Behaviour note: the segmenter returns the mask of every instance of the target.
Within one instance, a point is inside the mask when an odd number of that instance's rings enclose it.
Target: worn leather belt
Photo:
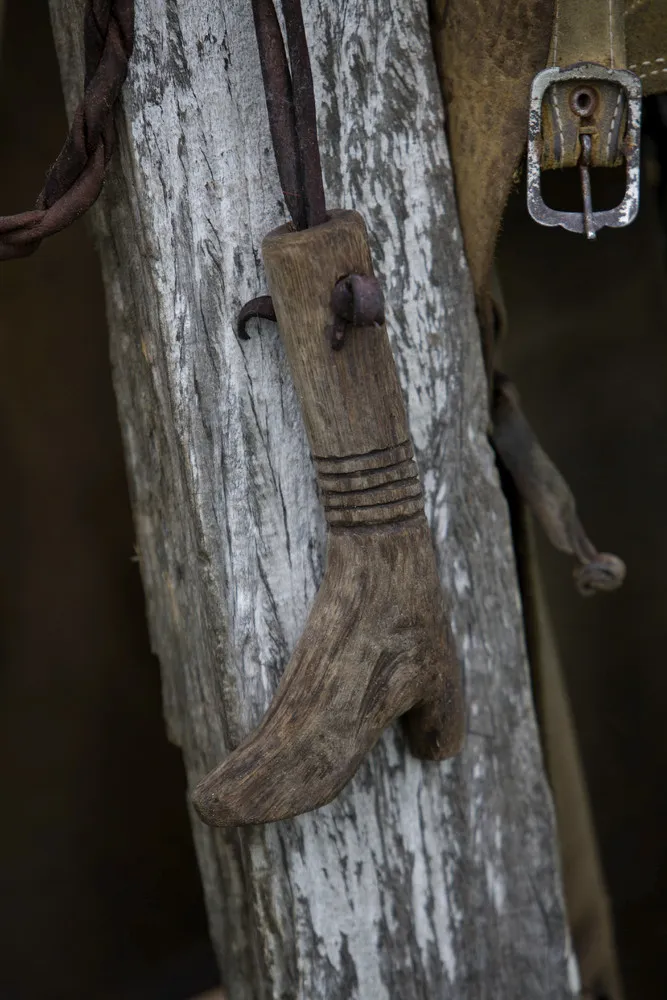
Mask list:
[[[642,87],[640,78],[627,68],[624,1],[619,0],[556,0],[548,68],[535,75],[531,90],[528,143],[528,208],[533,218],[541,224],[562,227],[594,239],[598,230],[606,226],[625,226],[635,218],[639,203],[639,155]],[[544,202],[541,190],[541,171],[565,167],[578,167],[581,175],[583,212],[555,211]],[[623,163],[626,169],[625,195],[619,205],[607,211],[594,211],[589,167],[615,167]]]

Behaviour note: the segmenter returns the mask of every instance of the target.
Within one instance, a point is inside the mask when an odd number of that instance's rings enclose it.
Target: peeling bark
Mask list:
[[[542,766],[531,699],[507,512],[486,438],[485,389],[471,289],[457,220],[425,0],[307,0],[304,12],[311,45],[328,204],[362,211],[371,232],[375,265],[386,292],[388,327],[404,391],[443,582],[454,603],[454,634],[465,665],[469,733],[464,754],[454,762],[427,765],[409,756],[399,727],[389,730],[337,802],[294,821],[224,834],[193,823],[213,938],[231,1000],[377,1000],[558,998],[571,995],[572,970],[557,867],[553,815]],[[140,559],[154,648],[161,661],[168,732],[183,750],[191,785],[258,724],[308,614],[322,571],[324,527],[302,421],[276,328],[252,320],[247,343],[235,337],[235,320],[242,303],[266,290],[258,247],[265,232],[286,220],[268,130],[249,2],[137,0],[137,44],[119,120],[120,149],[94,219],[106,283],[114,380],[127,458]],[[69,109],[79,91],[81,0],[50,0]],[[138,765],[132,780],[150,782]]]

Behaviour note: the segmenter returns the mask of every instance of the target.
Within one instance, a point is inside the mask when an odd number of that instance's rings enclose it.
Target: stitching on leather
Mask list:
[[[614,69],[614,59],[613,44],[614,40],[613,25],[613,0],[609,0],[609,24],[610,46],[610,68]]]
[[[633,13],[647,4],[648,0],[634,0],[628,7],[627,5],[624,13],[624,17],[626,17],[630,14]]]
[[[623,92],[619,89],[617,100],[611,121],[609,129],[607,144],[607,158],[610,158],[611,144],[612,138],[617,117],[618,116],[622,101]]]
[[[656,63],[665,63],[666,59],[665,57],[658,57],[652,60],[645,60],[640,63],[642,64],[631,64],[629,68],[632,70],[637,70],[639,66],[644,67],[650,66]],[[640,79],[644,79],[648,76],[654,76],[663,73],[667,73],[667,66],[662,66],[657,69],[644,72],[639,74]]]

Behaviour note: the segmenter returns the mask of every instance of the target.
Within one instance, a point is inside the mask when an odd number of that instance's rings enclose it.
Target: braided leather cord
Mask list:
[[[26,256],[34,252],[44,238],[65,228],[88,210],[101,192],[107,165],[116,145],[116,133],[113,118],[114,107],[125,79],[134,39],[134,0],[86,0],[83,25],[85,62],[84,95],[75,113],[67,139],[56,161],[50,169],[34,210],[0,218],[0,260]]]

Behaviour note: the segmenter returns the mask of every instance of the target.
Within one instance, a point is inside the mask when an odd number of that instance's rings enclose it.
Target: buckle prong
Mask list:
[[[592,143],[591,134],[585,133],[580,135],[581,153],[579,160],[579,165],[583,203],[584,225],[584,230],[589,240],[596,239],[596,234],[592,201],[591,182],[589,168],[591,163]]]

